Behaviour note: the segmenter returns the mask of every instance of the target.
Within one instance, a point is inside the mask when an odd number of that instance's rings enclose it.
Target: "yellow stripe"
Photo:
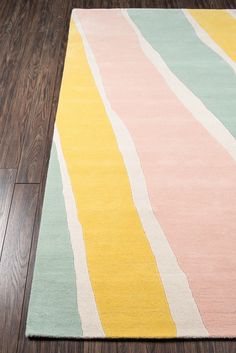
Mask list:
[[[89,273],[102,325],[107,336],[128,337],[151,337],[158,336],[171,337],[176,336],[176,328],[171,316],[169,308],[154,257],[139,219],[132,197],[128,177],[113,131],[91,73],[86,57],[81,38],[73,22],[71,22],[68,46],[57,118],[57,125],[59,130],[63,152],[67,165],[77,206],[79,218],[83,229]]]
[[[227,12],[222,10],[188,10],[190,13],[199,24],[209,35],[228,55],[233,61],[236,61],[236,22],[234,18]]]

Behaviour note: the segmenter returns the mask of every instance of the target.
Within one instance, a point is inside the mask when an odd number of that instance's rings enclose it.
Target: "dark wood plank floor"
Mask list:
[[[236,340],[171,340],[167,341],[119,340],[30,340],[25,338],[25,326],[39,227],[48,162],[64,61],[70,14],[72,7],[104,7],[174,7],[209,8],[236,8],[236,1],[222,0],[84,0],[1,0],[0,5],[0,353],[149,353],[236,353]]]

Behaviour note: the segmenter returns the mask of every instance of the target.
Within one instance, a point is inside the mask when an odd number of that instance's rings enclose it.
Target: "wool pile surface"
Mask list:
[[[198,10],[132,9],[92,10],[74,9],[71,18],[67,50],[48,173],[26,331],[27,336],[109,338],[232,337],[236,336],[236,121],[236,10]]]

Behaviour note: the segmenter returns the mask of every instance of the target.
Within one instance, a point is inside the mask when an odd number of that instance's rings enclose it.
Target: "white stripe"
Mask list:
[[[235,73],[236,73],[236,64],[219,45],[212,39],[209,35],[198,23],[194,18],[188,11],[183,9],[182,11],[189,22],[192,26],[200,40],[207,46],[213,50],[215,52],[225,61],[231,66]]]
[[[236,10],[234,9],[230,10],[227,10],[227,11],[232,17],[236,19]]]
[[[54,141],[56,146],[60,168],[63,186],[63,191],[67,216],[68,225],[69,229],[71,242],[74,255],[74,263],[76,275],[77,297],[78,310],[80,315],[83,333],[83,337],[105,337],[102,326],[100,321],[94,296],[90,281],[87,265],[86,256],[86,252],[83,237],[82,227],[78,219],[76,205],[68,172],[61,146],[60,137],[56,126],[55,125],[54,134]]]
[[[134,202],[145,232],[156,260],[156,261],[162,280],[172,316],[177,328],[177,336],[186,337],[197,337],[208,336],[208,333],[203,324],[197,307],[188,284],[187,278],[180,268],[164,234],[154,214],[150,203],[145,180],[137,153],[131,137],[125,126],[118,116],[112,110],[104,89],[101,77],[92,51],[87,40],[75,11],[72,16],[81,35],[89,64],[98,89],[114,131],[128,174]]]
[[[142,48],[144,53],[150,61],[156,68],[163,77],[170,88],[182,103],[189,111],[195,119],[199,121],[208,131],[225,149],[234,160],[236,160],[236,140],[231,134],[224,126],[205,106],[198,97],[193,94],[192,91],[187,88],[178,77],[174,75],[157,51],[155,51],[149,43],[145,39],[142,35],[139,30],[134,23],[127,14],[126,10],[122,10],[124,16],[133,28],[137,35],[139,39],[141,48]]]

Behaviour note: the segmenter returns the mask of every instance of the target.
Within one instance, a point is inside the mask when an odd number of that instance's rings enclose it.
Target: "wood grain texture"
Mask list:
[[[33,97],[37,95],[35,91],[38,77],[41,74],[40,65],[41,54],[47,31],[49,26],[47,22],[48,0],[44,2],[37,2],[35,9],[35,14],[32,18],[31,25],[29,29],[29,34],[26,41],[26,46],[23,59],[18,66],[18,76],[15,84],[14,95],[14,99],[9,106],[7,122],[0,144],[0,149],[2,152],[0,156],[0,166],[3,168],[7,168],[10,166],[17,168],[20,158],[26,124],[30,119],[32,112]]]
[[[35,182],[39,183],[41,177],[44,155],[49,123],[52,107],[57,71],[57,67],[62,39],[67,7],[67,2],[58,0],[59,1],[49,1],[51,9],[48,9],[47,16],[49,20],[49,29],[46,36],[41,59],[41,71],[36,84],[36,91],[33,98],[32,106],[31,117],[27,122],[24,139],[18,171],[17,182]],[[56,9],[59,10],[57,14]]]
[[[25,291],[25,286],[28,268],[28,264],[31,245],[32,234],[35,216],[38,190],[38,185],[16,185],[14,191],[12,203],[6,234],[0,265],[0,338],[0,353],[7,353],[16,352],[23,300]]]
[[[2,223],[0,230],[5,234],[5,238],[0,265],[0,353],[194,353],[236,353],[236,340],[230,340],[126,340],[56,340],[44,339],[30,340],[25,337],[25,326],[38,236],[45,183],[61,81],[62,76],[70,16],[73,7],[92,8],[135,7],[148,7],[221,8],[236,8],[236,1],[223,0],[69,0],[2,0],[0,8],[0,46],[1,50],[0,61],[0,168],[17,168],[17,182],[22,184],[15,184],[12,199],[13,185],[16,172],[0,171],[0,192]],[[10,198],[12,202],[9,214]],[[38,197],[36,217],[35,211]]]
[[[28,0],[24,1],[19,1],[15,3],[13,2],[14,7],[10,8],[8,13],[4,16],[5,22],[5,29],[3,28],[2,44],[3,48],[1,46],[0,75],[0,98],[1,102],[0,109],[0,142],[6,135],[5,128],[6,128],[8,120],[11,115],[10,112],[12,105],[12,97],[14,97],[19,82],[18,79],[18,71],[24,59],[24,53],[28,37],[24,34],[29,32],[35,7],[35,2]],[[6,168],[1,162],[1,155],[0,157],[0,168]],[[11,1],[8,2],[11,6]]]
[[[16,170],[9,169],[0,169],[0,260],[1,258],[2,249],[4,241],[5,235],[5,234],[8,218],[14,187],[14,185],[16,174]]]

